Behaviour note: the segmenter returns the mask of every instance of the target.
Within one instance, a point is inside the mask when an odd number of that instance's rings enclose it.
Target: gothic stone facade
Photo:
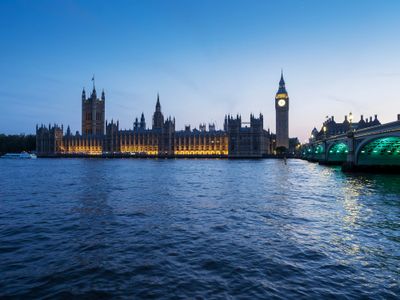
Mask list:
[[[37,155],[42,156],[79,156],[84,155],[111,156],[115,155],[134,156],[169,157],[252,157],[257,158],[273,153],[273,136],[270,132],[263,129],[263,117],[261,113],[257,119],[254,115],[250,115],[250,122],[244,127],[240,116],[225,116],[224,130],[216,130],[214,124],[210,124],[207,131],[206,124],[200,124],[199,129],[190,130],[190,126],[186,126],[185,130],[176,131],[174,118],[169,117],[165,119],[161,110],[159,96],[157,96],[156,108],[153,116],[151,129],[146,127],[144,115],[141,116],[140,121],[136,118],[132,129],[126,130],[120,129],[118,121],[105,122],[105,94],[103,90],[100,100],[97,95],[94,87],[90,97],[86,98],[85,91],[82,92],[82,132],[71,133],[69,125],[65,134],[62,126],[56,124],[47,126],[42,125],[36,127],[37,147]]]

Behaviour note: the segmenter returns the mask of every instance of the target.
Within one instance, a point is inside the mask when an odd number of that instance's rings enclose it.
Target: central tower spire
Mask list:
[[[161,107],[159,97],[159,93],[157,93],[157,96],[156,109],[157,112],[161,112]]]
[[[161,130],[163,127],[164,123],[164,119],[163,115],[161,111],[161,107],[159,98],[159,94],[157,92],[157,98],[156,107],[155,111],[153,115],[153,121],[152,128],[155,129]]]
[[[281,69],[281,75],[279,83],[279,89],[277,93],[277,94],[281,94],[283,93],[287,94],[287,92],[285,86],[285,82],[283,74],[283,69]]]

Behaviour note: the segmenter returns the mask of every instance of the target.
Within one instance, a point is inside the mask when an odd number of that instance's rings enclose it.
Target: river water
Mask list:
[[[341,298],[369,297],[374,298],[394,298],[400,294],[400,177],[395,175],[346,175],[338,168],[321,166],[299,160],[288,160],[287,166],[281,160],[238,160],[62,159],[39,159],[35,160],[0,160],[0,296],[12,296],[22,298],[184,298],[320,298],[336,297]]]

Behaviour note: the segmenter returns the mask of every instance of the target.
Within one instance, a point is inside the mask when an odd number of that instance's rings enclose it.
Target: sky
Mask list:
[[[382,123],[395,120],[400,112],[399,98],[400,92],[400,1],[339,0],[227,1],[218,0],[118,1],[67,1],[41,0],[35,1],[1,0],[0,5],[0,134],[34,133],[36,124],[51,123],[70,125],[73,132],[81,128],[81,92],[83,87],[90,92],[94,73],[97,92],[104,89],[106,96],[106,119],[120,120],[120,128],[131,128],[135,117],[144,112],[149,127],[158,92],[164,116],[175,116],[178,131],[188,124],[196,128],[201,123],[215,123],[218,128],[222,128],[225,114],[241,114],[243,121],[248,121],[250,113],[264,114],[264,128],[275,132],[275,111],[274,100],[282,68],[290,100],[290,137],[298,137],[302,143],[309,135],[314,126],[320,127],[326,116],[334,116],[339,122],[351,111],[357,121],[362,113],[365,117],[377,114]]]

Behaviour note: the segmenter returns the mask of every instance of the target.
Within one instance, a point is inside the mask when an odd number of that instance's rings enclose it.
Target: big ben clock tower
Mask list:
[[[276,148],[281,147],[289,148],[289,117],[288,119],[289,111],[289,99],[288,94],[285,87],[285,82],[283,76],[283,71],[281,77],[279,84],[279,89],[277,93],[275,98],[276,118]]]

